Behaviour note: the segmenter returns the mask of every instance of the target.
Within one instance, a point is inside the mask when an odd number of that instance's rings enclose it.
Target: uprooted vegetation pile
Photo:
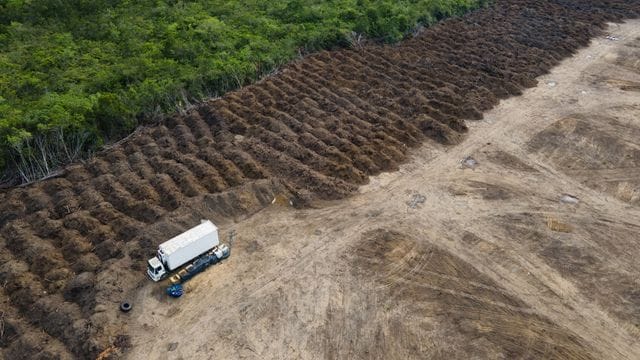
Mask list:
[[[334,199],[346,196],[376,173],[395,170],[407,157],[407,150],[426,140],[455,145],[467,130],[464,120],[477,120],[501,99],[518,94],[537,83],[535,79],[601,33],[605,23],[639,15],[640,1],[497,1],[493,6],[457,19],[447,20],[396,46],[372,46],[314,54],[290,65],[265,80],[199,106],[182,115],[176,115],[157,126],[145,128],[83,165],[70,166],[61,177],[0,193],[0,297],[3,325],[0,349],[5,358],[20,359],[94,357],[123,337],[119,332],[125,316],[116,314],[118,294],[129,294],[143,278],[144,260],[153,253],[158,243],[192,225],[197,216],[187,204],[205,203],[215,220],[244,213],[265,205],[282,192],[294,194],[299,201],[315,198]]]

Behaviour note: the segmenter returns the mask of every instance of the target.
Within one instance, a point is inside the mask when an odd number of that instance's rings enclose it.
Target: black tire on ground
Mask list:
[[[120,310],[124,312],[127,312],[131,310],[132,306],[131,302],[125,301],[120,304]]]

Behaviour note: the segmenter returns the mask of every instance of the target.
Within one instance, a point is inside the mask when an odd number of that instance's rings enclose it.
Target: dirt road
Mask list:
[[[127,323],[133,342],[128,358],[181,359],[248,358],[254,359],[313,358],[445,359],[508,358],[639,359],[640,350],[640,175],[640,20],[609,26],[609,37],[594,38],[592,45],[566,60],[521,96],[505,100],[478,122],[467,122],[471,130],[459,146],[446,147],[430,142],[412,152],[412,160],[395,172],[377,175],[355,195],[344,200],[319,204],[318,208],[301,210],[275,204],[244,220],[220,225],[225,239],[235,231],[231,257],[190,281],[182,299],[167,299],[159,285],[148,283],[137,295]]]

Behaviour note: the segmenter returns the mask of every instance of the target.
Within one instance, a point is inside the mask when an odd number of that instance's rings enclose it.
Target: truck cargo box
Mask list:
[[[219,244],[218,229],[210,220],[203,220],[201,224],[161,244],[158,251],[158,256],[168,268],[169,271],[173,271],[191,260],[208,251]]]

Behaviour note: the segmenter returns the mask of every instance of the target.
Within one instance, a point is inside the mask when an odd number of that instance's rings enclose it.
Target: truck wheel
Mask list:
[[[124,312],[127,312],[131,310],[132,306],[128,301],[125,301],[120,304],[120,310]]]

